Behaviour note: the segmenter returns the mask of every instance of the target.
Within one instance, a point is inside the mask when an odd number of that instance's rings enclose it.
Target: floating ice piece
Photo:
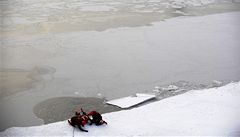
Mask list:
[[[169,85],[169,86],[165,88],[163,87],[164,88],[160,88],[164,91],[168,91],[177,90],[179,88],[177,86],[173,85]]]
[[[177,0],[172,0],[170,3],[171,7],[176,9],[180,9],[186,7],[187,3],[184,2],[184,0],[180,0],[176,1]]]
[[[189,15],[189,14],[179,10],[177,10],[174,12],[173,13],[184,15],[186,16]]]
[[[186,89],[179,89],[177,90],[173,91],[176,93],[187,91],[186,90]]]
[[[123,97],[123,98],[111,100],[106,102],[108,104],[117,106],[121,108],[129,108],[145,102],[153,99],[157,96],[153,95],[140,93],[136,93],[136,95],[134,96]]]
[[[221,81],[213,80],[213,85],[216,86],[221,86],[223,83]]]
[[[156,86],[155,86],[153,90],[153,92],[159,93],[160,91],[160,87]]]
[[[79,95],[79,92],[75,91],[77,92],[74,92],[74,94]]]

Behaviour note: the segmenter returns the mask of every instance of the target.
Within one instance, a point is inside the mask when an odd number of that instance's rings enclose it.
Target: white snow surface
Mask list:
[[[134,96],[123,97],[123,98],[111,100],[106,102],[108,104],[114,105],[119,107],[122,108],[128,108],[139,104],[144,102],[155,98],[156,97],[155,95],[145,94],[140,93],[136,93],[136,95]]]
[[[236,136],[240,136],[240,121],[239,117],[240,113],[240,82],[235,83],[231,83],[223,87],[200,90],[193,90],[181,95],[172,97],[143,106],[138,108],[105,114],[103,115],[103,119],[107,121],[109,125],[97,126],[84,126],[85,129],[89,130],[88,134],[75,128],[74,133],[72,127],[68,125],[67,121],[64,121],[46,125],[31,127],[14,127],[6,130],[0,134],[1,137],[8,136],[81,136],[148,136],[171,135],[193,135]]]

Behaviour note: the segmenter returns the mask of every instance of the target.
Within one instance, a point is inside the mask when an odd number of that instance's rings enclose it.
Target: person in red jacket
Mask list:
[[[81,115],[82,114],[78,111],[75,112],[75,116],[73,116],[69,121],[68,119],[68,123],[74,127],[77,125],[77,127],[82,131],[87,132],[89,132],[81,127],[83,127],[88,123],[89,119],[89,118],[86,113],[82,111],[82,108],[81,110],[83,114]]]
[[[84,116],[85,115],[87,116],[89,121],[90,121],[90,125],[94,124],[93,123],[98,126],[98,125],[107,124],[107,122],[103,120],[101,114],[100,113],[96,111],[92,111],[87,114],[86,114],[87,113],[83,111],[81,107],[81,110]]]
[[[99,126],[97,125],[107,124],[107,122],[103,120],[101,114],[96,111],[92,111],[88,113],[88,117],[91,123],[90,124],[96,123],[95,124],[95,125]]]
[[[74,127],[77,126],[81,131],[88,132],[88,131],[82,128],[82,126],[83,128],[86,123],[86,121],[80,114],[79,116],[76,112],[77,115],[74,116],[69,120],[68,121],[69,124]]]

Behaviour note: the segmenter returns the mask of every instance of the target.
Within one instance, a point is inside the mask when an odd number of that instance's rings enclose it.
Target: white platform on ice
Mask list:
[[[127,108],[137,105],[146,101],[154,99],[157,96],[148,94],[137,93],[136,96],[131,96],[125,97],[118,99],[111,100],[106,102],[108,104],[117,106],[121,108]]]

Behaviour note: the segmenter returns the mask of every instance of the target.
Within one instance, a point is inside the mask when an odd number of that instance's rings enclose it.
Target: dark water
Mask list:
[[[80,110],[82,107],[85,112],[89,112],[94,110],[102,114],[110,112],[118,111],[122,110],[120,108],[113,106],[105,104],[103,99],[95,98],[84,98],[64,97],[60,97],[58,98],[54,98],[46,100],[38,104],[34,107],[34,112],[36,115],[38,117],[42,119],[43,119],[45,124],[51,123],[68,119],[75,115],[75,111],[80,111]]]

